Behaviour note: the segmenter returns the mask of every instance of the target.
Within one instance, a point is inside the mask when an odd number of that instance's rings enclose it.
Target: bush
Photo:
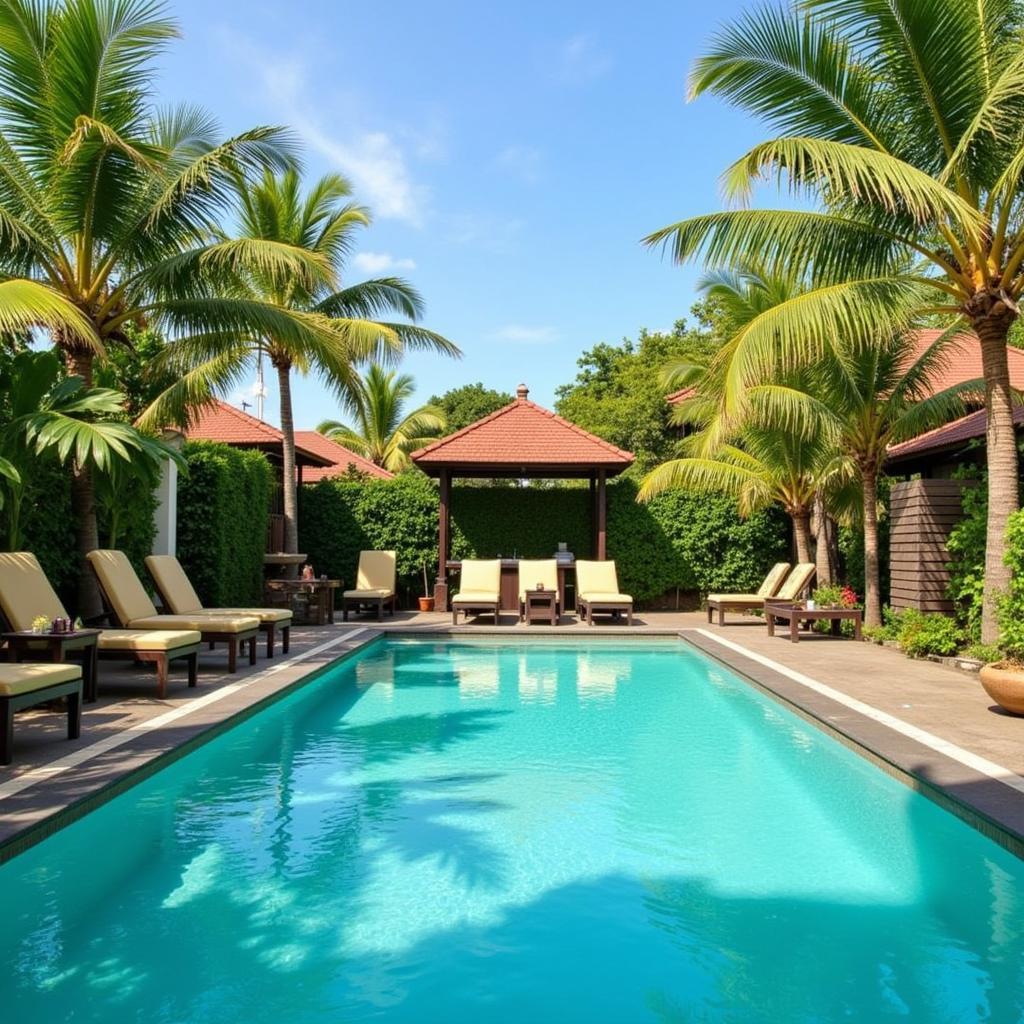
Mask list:
[[[182,448],[188,469],[181,477],[178,494],[178,557],[205,605],[222,607],[259,605],[262,601],[263,565],[271,489],[271,467],[262,453],[209,442],[189,442]]]
[[[1001,628],[1000,645],[1009,657],[1017,661],[1024,661],[1024,512],[1016,512],[1010,518],[1007,529],[1005,562],[1012,572],[1009,588],[1000,603],[999,619]]]
[[[911,657],[920,657],[928,655],[949,656],[955,655],[965,641],[964,632],[954,619],[942,614],[925,614],[913,609],[905,609],[901,612],[892,614],[895,624],[895,637],[901,648]]]
[[[976,487],[964,487],[962,494],[963,517],[952,530],[947,542],[947,550],[953,556],[948,568],[950,577],[947,593],[957,606],[957,614],[969,637],[976,641],[980,638],[982,605],[984,587],[987,516],[987,487],[983,485]]]
[[[741,520],[731,499],[666,493],[645,506],[636,503],[637,483],[623,478],[608,485],[608,557],[616,559],[621,586],[639,602],[648,602],[676,588],[687,591],[748,590],[760,583],[771,564],[785,557],[787,546],[785,518],[773,510]],[[299,547],[308,553],[316,571],[353,580],[360,548],[394,548],[399,552],[398,579],[407,596],[422,589],[422,567],[426,564],[431,584],[437,567],[438,494],[436,486],[420,473],[406,473],[393,480],[330,479],[302,489]],[[580,486],[524,487],[502,484],[491,487],[460,486],[452,489],[452,555],[457,558],[519,554],[529,557],[548,557],[563,540],[578,558],[592,556],[589,489]]]

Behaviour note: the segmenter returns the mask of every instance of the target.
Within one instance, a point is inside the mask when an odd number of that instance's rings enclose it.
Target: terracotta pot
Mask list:
[[[1001,662],[983,666],[980,671],[980,679],[985,692],[1007,712],[1017,715],[1024,715],[1024,667],[1013,667]]]
[[[434,610],[434,597],[418,597],[418,603],[419,611],[424,612],[430,612]]]

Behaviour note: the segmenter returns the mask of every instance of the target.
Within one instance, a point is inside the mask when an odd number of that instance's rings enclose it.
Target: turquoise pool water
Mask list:
[[[1019,1021],[1024,1015],[1024,864],[680,643],[530,643],[382,642],[0,868],[0,1019],[6,1022],[278,1024],[380,1020],[404,1022],[916,1022]]]

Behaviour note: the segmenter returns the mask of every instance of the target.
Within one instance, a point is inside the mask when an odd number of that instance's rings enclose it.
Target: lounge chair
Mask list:
[[[289,652],[292,611],[286,608],[204,608],[179,560],[174,555],[150,555],[144,561],[153,580],[162,603],[174,615],[200,615],[209,617],[240,616],[257,618],[260,631],[266,634],[267,658],[273,658],[276,632],[280,630],[283,654]]]
[[[812,580],[815,572],[815,566],[811,563],[800,563],[786,575],[789,568],[788,563],[778,563],[769,573],[756,593],[750,594],[710,594],[707,598],[707,609],[708,623],[712,622],[713,612],[718,611],[718,625],[725,625],[725,611],[735,611],[740,612],[763,609],[767,601],[796,601]]]
[[[496,626],[499,622],[500,600],[501,559],[491,560],[463,560],[461,564],[460,577],[460,591],[452,600],[452,623],[457,624],[459,610],[468,616],[470,611],[480,614],[493,614]]]
[[[62,697],[67,697],[67,735],[69,740],[80,737],[82,692],[82,668],[72,664],[5,664],[0,664],[0,765],[10,764],[13,756],[13,719],[15,711]]]
[[[97,637],[96,654],[103,658],[128,658],[156,665],[159,698],[165,697],[169,662],[181,659],[188,660],[188,685],[194,687],[197,683],[197,660],[202,638],[197,631],[184,629],[149,630],[133,629],[106,629]],[[0,553],[0,611],[5,622],[13,631],[26,632],[31,629],[33,619],[42,615],[51,620],[69,616],[35,556],[30,552]],[[88,703],[96,700],[95,676],[91,688],[83,696]]]
[[[524,620],[526,609],[526,590],[538,590],[538,584],[542,584],[544,589],[558,594],[558,568],[556,559],[544,560],[520,560],[518,567],[518,587],[519,615],[520,621]],[[556,596],[555,614],[556,618],[561,615],[561,604],[560,597]]]
[[[237,666],[237,655],[248,643],[250,665],[256,662],[256,638],[259,631],[259,620],[252,616],[217,616],[193,613],[180,615],[159,614],[125,553],[114,550],[95,550],[87,554],[87,559],[98,580],[106,608],[115,626],[138,630],[186,629],[198,631],[203,641],[212,644],[223,641],[228,647],[228,672],[235,673]]]
[[[615,616],[625,613],[627,617],[627,624],[632,626],[633,597],[620,592],[614,560],[598,561],[578,560],[575,564],[576,574],[577,610],[581,620],[593,626],[593,614],[611,614]]]
[[[355,588],[343,591],[342,598],[343,621],[348,621],[348,613],[350,605],[357,610],[364,605],[377,606],[377,621],[382,621],[384,605],[389,605],[391,616],[395,614],[396,588],[396,551],[360,551]]]

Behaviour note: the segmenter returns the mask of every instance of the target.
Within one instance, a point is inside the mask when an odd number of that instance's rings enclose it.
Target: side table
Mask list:
[[[69,652],[81,651],[83,686],[83,698],[86,703],[94,703],[97,698],[97,642],[102,629],[86,628],[67,633],[36,633],[29,631],[6,632],[0,635],[8,646],[8,661],[15,662],[22,660],[46,661],[60,663],[65,661]]]
[[[536,621],[546,621],[553,626],[558,624],[558,591],[549,589],[541,590],[525,590],[524,599],[524,609],[525,621],[530,624]]]

